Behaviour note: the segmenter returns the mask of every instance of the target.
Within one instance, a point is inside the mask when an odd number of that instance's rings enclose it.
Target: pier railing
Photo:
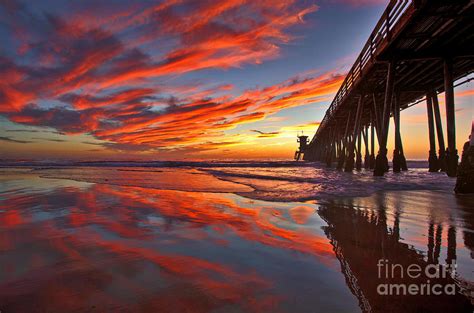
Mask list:
[[[362,76],[367,67],[375,62],[375,58],[380,52],[385,45],[391,41],[392,36],[399,26],[398,23],[402,18],[404,14],[409,8],[413,8],[414,4],[418,0],[391,0],[377,24],[372,32],[358,57],[350,70],[344,80],[327,111],[315,135],[311,141],[311,145],[319,133],[320,133],[339,106],[345,99]]]

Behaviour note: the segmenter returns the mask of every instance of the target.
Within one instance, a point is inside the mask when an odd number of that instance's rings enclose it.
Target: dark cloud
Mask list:
[[[264,135],[276,135],[280,133],[278,132],[265,132],[257,130],[252,130],[250,131],[254,132]]]
[[[41,130],[23,129],[7,129],[6,132],[23,133],[49,133],[53,134],[64,135],[64,133],[56,131],[45,130]]]
[[[5,137],[1,136],[0,139],[0,141],[4,141],[13,143],[17,143],[24,144],[31,143],[31,141],[27,141],[21,140],[13,139],[9,137]]]
[[[67,140],[61,139],[48,138],[44,138],[34,137],[36,138],[32,138],[30,139],[39,140],[45,141],[56,142],[67,142]]]
[[[259,138],[270,138],[275,137],[281,133],[277,131],[275,132],[265,132],[257,130],[251,130],[251,131],[259,134],[258,137]]]
[[[85,144],[99,146],[104,148],[107,149],[119,151],[148,151],[154,149],[156,148],[147,145],[145,145],[123,144],[110,142],[103,142],[105,143],[95,142],[84,141],[81,143]],[[103,151],[100,149],[91,149],[87,151]]]
[[[44,109],[34,105],[28,105],[19,112],[9,114],[10,120],[20,122],[34,126],[45,126],[57,129],[58,131],[66,133],[78,133],[87,132],[88,129],[86,121],[83,120],[83,113],[81,112],[68,109],[61,107],[57,107],[50,109]]]
[[[83,144],[94,145],[101,146],[104,144],[102,143],[92,142],[86,141],[80,142]]]
[[[68,93],[61,96],[59,100],[70,104],[78,109],[82,109],[102,107],[112,105],[121,105],[140,104],[145,100],[149,101],[157,99],[153,94],[156,90],[149,88],[134,88],[113,93],[106,96],[81,95],[72,93]]]

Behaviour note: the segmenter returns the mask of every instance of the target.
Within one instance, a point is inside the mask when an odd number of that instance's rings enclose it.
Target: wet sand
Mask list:
[[[330,189],[338,182],[355,179],[310,168],[331,181],[305,181],[314,193],[297,193],[298,168],[260,169],[130,168],[85,168],[0,169],[0,311],[5,312],[339,312],[472,312],[470,293],[474,283],[474,197],[455,197],[446,184],[435,191],[435,184],[415,182],[414,187],[401,188],[397,178],[388,178],[384,183],[394,190],[373,189],[362,197],[342,195],[339,189]],[[442,285],[456,284],[456,295],[391,296],[377,294],[377,286],[386,281],[378,277],[377,261],[382,259],[405,266],[455,262],[456,276],[431,280]],[[353,189],[349,183],[345,190],[357,193],[371,177],[362,173],[355,180],[361,182]],[[406,277],[395,281],[404,283],[423,282]],[[326,191],[318,193],[318,184]],[[422,175],[416,171],[406,175]],[[283,194],[286,187],[291,195]]]

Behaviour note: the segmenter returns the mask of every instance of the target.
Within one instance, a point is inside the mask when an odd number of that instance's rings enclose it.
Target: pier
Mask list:
[[[313,138],[305,149],[304,160],[325,162],[329,167],[335,163],[338,168],[349,172],[363,167],[373,169],[375,176],[382,176],[389,170],[387,144],[389,131],[394,131],[393,172],[408,170],[403,148],[403,131],[400,127],[400,111],[426,100],[428,118],[430,149],[427,153],[430,171],[445,171],[448,176],[456,177],[459,159],[456,144],[455,102],[454,93],[455,81],[469,80],[468,75],[474,72],[474,1],[464,0],[391,0],[335,96]],[[439,93],[444,93],[446,112],[446,123],[447,129],[443,131],[438,97]],[[390,118],[393,118],[394,130],[389,130]],[[376,156],[375,143],[379,148]],[[362,141],[366,147],[363,151]]]

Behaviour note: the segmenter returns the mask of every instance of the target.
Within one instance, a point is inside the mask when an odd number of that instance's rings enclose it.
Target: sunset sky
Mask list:
[[[299,130],[312,136],[343,79],[384,9],[387,1],[365,0],[251,0],[194,1],[190,0],[150,1],[29,1],[7,0],[0,3],[0,159],[50,160],[59,159],[83,160],[224,159],[245,159],[266,158],[291,159],[296,148],[296,135]],[[401,113],[402,132],[407,158],[427,159],[428,141],[425,103],[421,103]],[[474,98],[474,81],[455,89],[458,146],[460,150],[470,131]],[[440,98],[444,114],[444,100]]]

